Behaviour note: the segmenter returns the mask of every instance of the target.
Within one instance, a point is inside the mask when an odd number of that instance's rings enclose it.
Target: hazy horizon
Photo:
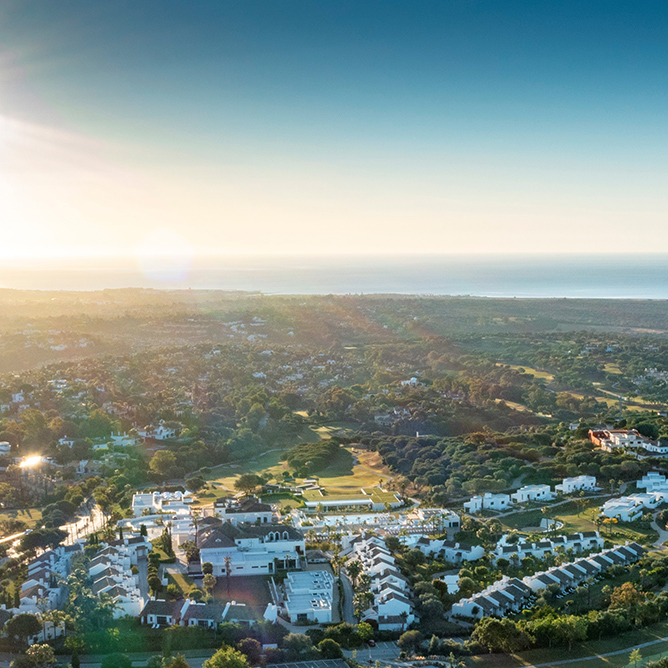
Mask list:
[[[355,255],[312,255],[197,256],[156,256],[5,263],[0,288],[54,290],[95,290],[117,288],[196,289],[260,292],[267,294],[411,294],[494,297],[668,299],[668,254],[616,254],[612,255],[558,254],[511,255],[507,254]]]

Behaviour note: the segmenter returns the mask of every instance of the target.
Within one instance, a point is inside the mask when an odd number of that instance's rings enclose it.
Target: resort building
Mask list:
[[[303,534],[292,526],[276,524],[240,525],[212,521],[218,518],[206,518],[211,522],[198,532],[198,544],[200,549],[201,563],[210,562],[213,566],[213,575],[217,576],[226,575],[228,571],[231,576],[274,574],[278,569],[291,568],[301,568],[301,559],[305,554],[305,540]]]

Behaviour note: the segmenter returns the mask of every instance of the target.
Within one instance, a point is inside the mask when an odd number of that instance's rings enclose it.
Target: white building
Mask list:
[[[522,487],[510,496],[515,503],[524,503],[532,501],[548,501],[553,499],[555,495],[552,492],[549,485],[528,485]]]
[[[362,565],[363,572],[371,576],[371,590],[374,595],[374,603],[361,615],[364,621],[373,620],[377,622],[379,630],[403,630],[416,619],[409,597],[410,589],[409,583],[396,566],[394,558],[387,548],[383,539],[376,536],[358,536],[342,536],[342,554],[347,564],[358,560]]]
[[[516,578],[510,578],[504,575],[501,580],[495,582],[480,592],[470,597],[461,599],[452,606],[451,614],[456,617],[479,618],[490,616],[503,616],[509,613],[518,612],[528,604],[533,602],[534,594],[524,582]]]
[[[648,473],[641,479],[636,482],[636,487],[639,489],[644,489],[648,492],[654,491],[657,489],[662,489],[668,486],[668,482],[665,476],[657,472],[653,471]]]
[[[576,477],[564,478],[561,484],[555,485],[555,491],[562,494],[569,494],[583,490],[586,491],[594,491],[596,488],[596,478],[593,476],[581,475]]]
[[[232,498],[220,499],[213,504],[213,514],[221,519],[225,522],[229,522],[236,525],[241,523],[260,524],[272,523],[273,514],[270,504],[261,503],[256,497],[244,497],[240,499]]]
[[[230,576],[274,574],[278,568],[301,568],[301,559],[305,554],[305,540],[303,534],[291,526],[275,524],[245,525],[235,525],[223,522],[200,529],[198,541],[202,563],[209,562],[213,565],[213,576],[227,575],[226,557],[229,559]]]
[[[321,570],[289,573],[284,583],[285,598],[283,606],[291,623],[310,621],[320,623],[330,623],[332,619],[332,606],[334,586],[333,576],[327,571]]]
[[[476,545],[476,546],[448,540],[441,540],[433,539],[423,536],[418,537],[412,536],[406,542],[407,546],[419,549],[427,556],[435,556],[450,563],[456,564],[478,560],[485,555],[485,551],[482,546]]]
[[[137,431],[138,435],[146,439],[152,439],[160,441],[174,439],[176,436],[176,429],[169,427],[167,427],[164,421],[160,421],[160,423],[156,426],[149,425],[142,428],[138,428]]]
[[[0,456],[8,455],[11,451],[11,445],[9,442],[5,441],[0,441]]]
[[[484,509],[500,511],[506,510],[510,505],[510,496],[506,494],[493,494],[488,492],[483,495],[475,495],[467,502],[462,505],[464,509],[471,514],[475,514]]]
[[[632,522],[641,518],[645,507],[639,499],[628,497],[621,497],[606,501],[600,509],[603,515],[610,518],[615,518],[624,522]]]
[[[139,517],[143,515],[161,513],[174,513],[190,515],[191,511],[190,505],[193,503],[193,497],[180,491],[172,492],[157,492],[143,494],[134,494],[132,501],[132,509],[135,517]]]
[[[589,437],[591,442],[605,451],[610,452],[617,449],[645,450],[649,455],[662,457],[668,455],[668,444],[661,441],[653,441],[643,436],[635,429],[627,430],[620,429],[616,430],[589,430]]]

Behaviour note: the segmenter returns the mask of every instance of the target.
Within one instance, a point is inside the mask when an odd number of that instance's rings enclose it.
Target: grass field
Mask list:
[[[668,636],[668,623],[664,622],[647,628],[632,631],[599,641],[591,641],[575,644],[569,653],[567,648],[539,649],[531,650],[515,655],[480,655],[467,659],[467,665],[479,668],[515,668],[535,664],[551,664],[583,657],[599,655],[622,650],[620,654],[609,657],[599,657],[565,664],[570,668],[621,668],[627,665],[630,651],[639,644],[656,640]],[[668,640],[640,649],[644,658],[668,652]]]
[[[5,520],[16,519],[25,522],[28,526],[28,528],[32,528],[41,520],[42,514],[39,509],[23,509],[21,510],[7,510],[0,514],[0,520]]]
[[[608,407],[617,408],[619,405],[619,400],[609,396],[595,395],[593,397],[597,402],[605,403]],[[649,409],[642,406],[624,401],[623,405],[623,409],[635,412],[647,412]],[[567,391],[566,393],[580,400],[585,398],[584,394],[572,391]]]
[[[516,370],[520,371],[522,370],[526,373],[531,375],[537,378],[545,380],[547,382],[552,382],[554,379],[554,375],[548,372],[541,371],[534,368],[528,366],[518,365],[512,365],[504,365]]]
[[[350,448],[355,460],[352,469],[347,461],[338,462],[318,474],[320,484],[327,489],[330,494],[348,495],[352,493],[359,493],[361,488],[368,488],[377,486],[380,480],[386,481],[391,477],[389,471],[382,463],[378,453]],[[196,505],[208,505],[218,498],[234,492],[234,483],[238,476],[247,472],[267,474],[276,479],[282,479],[282,474],[289,470],[283,458],[287,450],[270,452],[242,463],[215,467],[207,480],[212,487],[200,494]],[[298,485],[303,479],[297,479]]]
[[[549,509],[547,516],[552,519],[558,519],[564,522],[564,527],[558,533],[570,533],[600,530],[603,537],[617,542],[622,541],[635,541],[645,544],[653,543],[658,537],[655,531],[630,524],[621,523],[613,526],[609,534],[607,526],[599,527],[594,522],[598,509],[605,499],[600,497],[593,499],[588,499],[583,509],[575,501],[551,508],[546,504]],[[501,523],[508,529],[521,530],[528,527],[539,527],[541,518],[545,517],[539,508],[523,513],[519,512],[500,518]]]

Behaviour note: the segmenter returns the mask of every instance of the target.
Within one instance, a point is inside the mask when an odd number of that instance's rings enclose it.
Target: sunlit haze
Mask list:
[[[665,31],[668,21],[666,3],[410,2],[335,3],[306,1],[189,3],[164,1],[94,3],[5,2],[0,13],[0,255],[5,259],[63,257],[225,254],[390,253],[668,252],[666,97]]]

